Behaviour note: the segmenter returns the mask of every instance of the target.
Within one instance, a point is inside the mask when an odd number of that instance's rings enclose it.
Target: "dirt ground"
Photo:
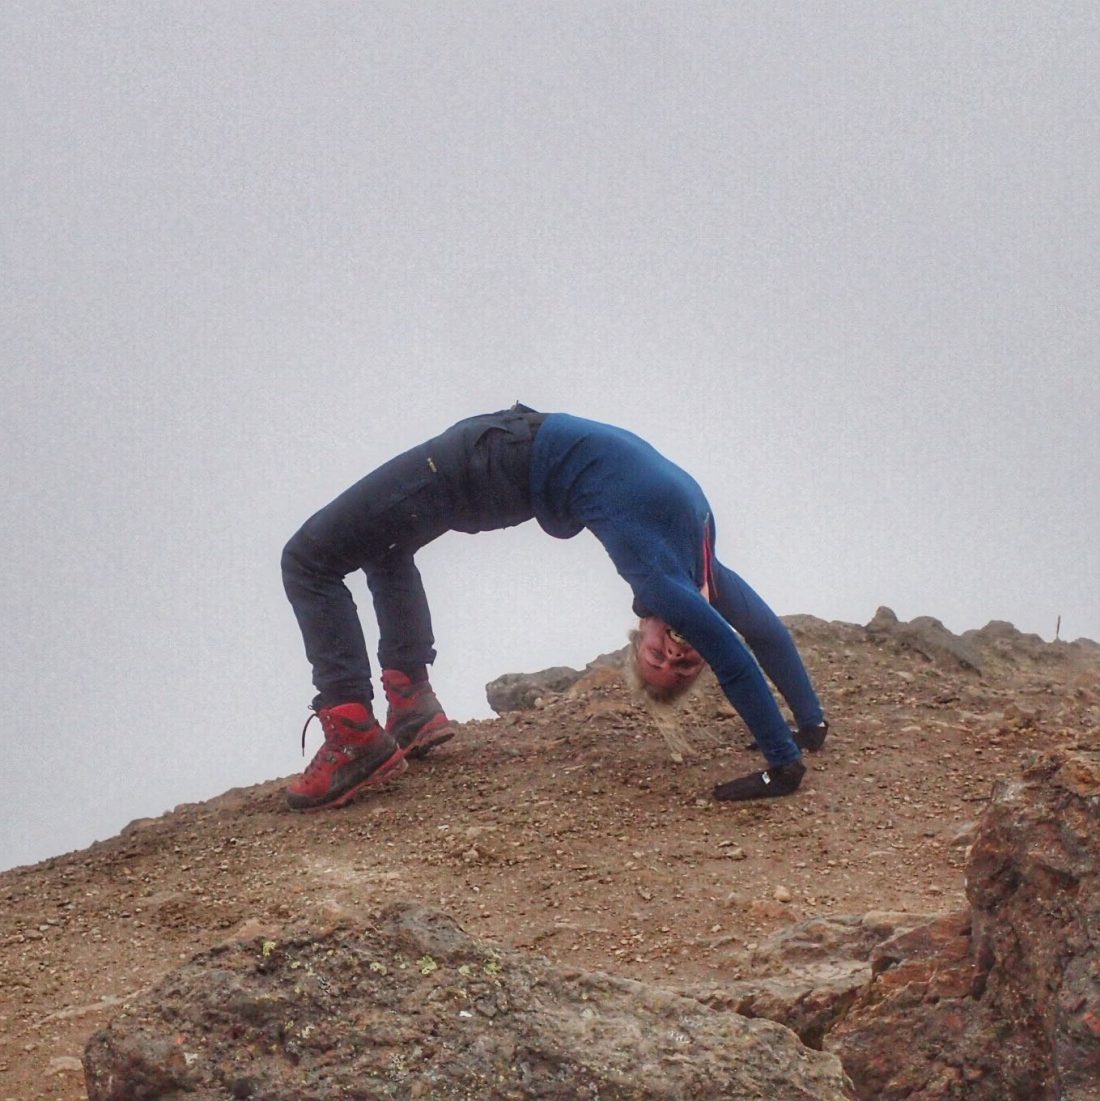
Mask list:
[[[540,709],[464,725],[454,741],[341,811],[300,816],[285,811],[279,779],[133,823],[115,839],[0,876],[0,1101],[86,1098],[79,1060],[86,1040],[125,1000],[202,948],[232,936],[301,923],[319,925],[348,910],[370,914],[389,900],[409,899],[443,908],[476,936],[538,951],[556,962],[674,986],[742,977],[744,951],[768,933],[810,915],[894,910],[930,915],[962,905],[967,833],[997,779],[1013,776],[1036,750],[1100,740],[1100,647],[990,638],[980,674],[960,663],[926,656],[855,626],[795,617],[793,627],[835,731],[795,797],[739,806],[713,802],[713,785],[761,765],[740,722],[713,687],[700,693],[685,712],[696,755],[673,761],[647,713],[631,701],[616,673],[598,672]]]

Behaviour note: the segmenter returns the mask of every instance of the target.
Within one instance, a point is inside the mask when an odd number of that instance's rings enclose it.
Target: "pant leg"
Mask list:
[[[379,663],[383,669],[432,664],[436,656],[430,611],[419,571],[410,552],[396,550],[384,558],[368,565],[365,570],[379,629]]]
[[[308,520],[284,551],[284,584],[301,627],[316,686],[325,706],[371,696],[371,672],[355,603],[343,579],[357,568],[365,571],[379,624],[382,666],[432,663],[435,656],[430,614],[421,579],[412,555],[447,530],[478,531],[519,524],[532,516],[528,478],[531,445],[538,420],[513,410],[471,418],[453,426],[440,436],[401,454],[356,483]]]
[[[782,621],[757,593],[738,575],[715,559],[713,567],[717,592],[713,605],[742,637],[765,673],[776,687],[790,708],[798,727],[818,724],[823,718],[823,711],[813,685],[792,637]]]
[[[287,544],[282,554],[282,573],[284,588],[301,630],[307,658],[313,669],[313,682],[318,692],[317,705],[326,708],[353,701],[368,702],[372,699],[371,671],[361,624],[354,600],[344,581],[349,569],[347,565],[331,559],[320,546],[299,531]]]
[[[434,470],[426,444],[402,454],[363,478],[310,518],[292,538],[283,552],[283,584],[300,626],[321,707],[372,698],[371,670],[358,610],[344,579],[355,570],[365,571],[377,606],[381,604],[380,626],[385,654],[387,643],[400,652],[407,648],[418,655],[434,654],[427,600],[411,555],[451,526],[450,504],[446,486]]]

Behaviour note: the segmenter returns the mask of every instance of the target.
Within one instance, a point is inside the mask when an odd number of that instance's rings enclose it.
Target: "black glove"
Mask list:
[[[819,725],[802,727],[792,733],[793,739],[802,751],[816,752],[822,749],[830,729],[829,723],[823,720]],[[760,749],[754,738],[744,743],[743,748],[750,750],[756,750]]]
[[[792,735],[798,747],[804,751],[818,752],[823,746],[829,731],[829,722],[824,721],[814,726],[801,727]]]
[[[798,760],[790,763],[740,777],[715,787],[713,792],[715,799],[722,801],[743,801],[789,795],[797,790],[806,771],[802,761]]]

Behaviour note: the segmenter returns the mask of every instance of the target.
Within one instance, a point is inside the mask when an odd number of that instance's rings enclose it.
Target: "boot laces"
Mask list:
[[[318,713],[315,711],[307,719],[302,729],[301,736],[301,747],[302,755],[305,756],[306,730],[313,719],[318,717]]]
[[[336,732],[332,716],[324,709],[311,704],[311,713],[304,723],[301,734],[301,745],[302,755],[305,756],[306,732],[309,725],[314,719],[319,718],[326,742],[333,738]]]

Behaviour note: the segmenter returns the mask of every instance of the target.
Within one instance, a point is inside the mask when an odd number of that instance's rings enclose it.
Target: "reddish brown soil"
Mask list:
[[[982,675],[874,640],[861,628],[804,619],[795,629],[836,730],[796,796],[761,804],[719,805],[709,798],[714,784],[761,765],[740,723],[717,693],[705,690],[687,709],[697,756],[675,763],[645,712],[630,702],[617,676],[599,672],[541,709],[465,725],[456,740],[342,811],[300,816],[284,810],[281,781],[271,781],[133,824],[109,842],[0,875],[0,1101],[85,1098],[79,1060],[86,1039],[120,1004],[196,951],[240,930],[324,920],[338,910],[371,911],[394,898],[411,899],[446,909],[476,936],[530,948],[562,963],[673,985],[739,976],[744,949],[770,931],[812,914],[857,913],[877,909],[932,913],[961,905],[966,834],[996,779],[1014,775],[1035,750],[1093,740],[1100,723],[1100,665],[1094,651],[1054,644],[989,650]]]

